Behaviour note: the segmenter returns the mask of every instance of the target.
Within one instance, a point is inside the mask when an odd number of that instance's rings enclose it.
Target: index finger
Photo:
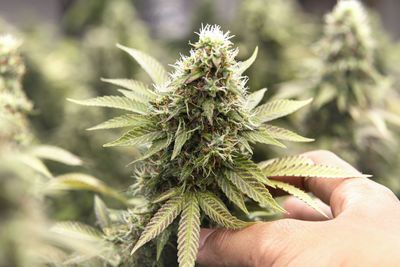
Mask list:
[[[274,177],[274,179],[285,182],[289,183],[303,190],[312,192],[315,196],[319,198],[324,202],[331,205],[332,210],[335,210],[336,207],[330,201],[332,194],[336,188],[348,178],[322,178],[314,177],[306,179],[302,177]],[[355,169],[355,168],[332,152],[324,150],[316,150],[318,151],[313,151],[302,154],[302,156],[308,157],[316,164],[328,165],[352,172],[360,175],[361,178],[361,173]],[[365,177],[360,179],[366,179]]]

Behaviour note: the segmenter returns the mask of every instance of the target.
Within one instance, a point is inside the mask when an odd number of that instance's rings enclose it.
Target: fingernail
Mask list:
[[[203,247],[207,239],[212,233],[216,231],[216,229],[201,229],[200,231],[199,246],[199,250]]]

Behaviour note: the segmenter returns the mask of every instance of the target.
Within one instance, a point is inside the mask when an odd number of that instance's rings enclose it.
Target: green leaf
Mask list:
[[[250,58],[245,61],[241,62],[238,63],[238,66],[236,70],[236,73],[239,75],[243,74],[253,63],[255,60],[257,56],[258,51],[258,47],[256,47],[253,53]]]
[[[234,229],[239,229],[244,227],[250,224],[237,218],[231,215],[229,211],[221,200],[211,192],[207,191],[207,192],[197,192],[197,198],[199,202],[201,208],[206,214],[209,217],[214,221],[223,226],[227,228]]]
[[[89,175],[80,173],[71,173],[58,176],[49,183],[48,188],[50,191],[67,190],[87,190],[101,193],[115,198],[119,200],[124,203],[127,202],[126,198],[119,194],[118,192],[104,184],[103,182]]]
[[[139,130],[133,130],[128,132],[123,135],[123,136],[116,140],[112,142],[103,145],[104,147],[121,146],[133,146],[148,143],[161,138],[165,136],[165,132],[157,131],[148,133],[147,131]]]
[[[155,84],[157,85],[161,85],[167,82],[168,80],[168,75],[164,68],[157,60],[150,56],[140,51],[117,44],[117,47],[123,50],[129,54],[136,60],[152,79]]]
[[[133,164],[137,162],[141,161],[148,158],[152,156],[163,149],[167,147],[169,143],[167,138],[159,140],[155,141],[154,141],[150,147],[143,156],[129,163],[128,165]]]
[[[254,108],[255,118],[261,123],[273,120],[287,115],[292,113],[306,105],[310,103],[312,99],[299,101],[293,100],[275,100],[257,107],[258,108]]]
[[[105,204],[101,199],[101,198],[96,195],[95,194],[94,201],[94,207],[96,218],[98,222],[103,229],[106,228],[110,227],[111,223],[111,220],[109,216],[109,212]]]
[[[105,96],[101,97],[93,98],[85,100],[81,100],[67,99],[70,101],[77,104],[89,106],[107,107],[126,110],[141,114],[146,114],[149,106],[143,103],[136,101],[133,100],[126,97],[116,96]]]
[[[140,81],[129,79],[106,79],[102,78],[101,81],[109,83],[115,85],[120,86],[133,92],[139,96],[143,97],[143,100],[151,101],[151,100],[155,99],[156,96],[147,85]]]
[[[112,128],[132,127],[135,127],[144,126],[148,124],[151,124],[152,122],[149,118],[141,115],[135,114],[126,114],[118,117],[115,117],[109,120],[97,125],[87,129],[88,130],[113,129]]]
[[[229,181],[224,177],[222,176],[217,176],[217,181],[218,185],[224,193],[228,199],[237,205],[241,210],[247,214],[248,214],[248,211],[244,202],[244,199],[242,193]]]
[[[254,92],[248,96],[248,98],[246,106],[249,110],[251,110],[257,106],[263,98],[265,93],[267,90],[267,88],[264,88],[259,90],[255,92]]]
[[[252,142],[256,142],[260,143],[267,144],[275,145],[281,147],[286,148],[286,146],[273,138],[266,129],[260,128],[259,130],[245,131],[241,131],[240,134],[242,136],[248,140]]]
[[[176,187],[169,190],[168,190],[160,195],[152,201],[153,204],[157,203],[162,202],[176,195],[181,193],[181,188]]]
[[[275,185],[275,186],[296,197],[303,201],[311,207],[317,211],[325,217],[328,218],[328,216],[324,213],[316,202],[306,193],[300,189],[294,186],[280,181],[271,180],[269,181]]]
[[[297,156],[292,156],[264,161],[257,164],[259,168],[263,171],[264,171],[264,169],[268,168],[268,170],[274,171],[283,167],[291,165],[302,164],[314,164],[314,163],[310,158],[296,155]]]
[[[148,105],[151,100],[153,100],[154,99],[149,99],[144,96],[142,96],[136,92],[128,90],[122,89],[118,89],[118,91],[124,95],[126,97],[135,101],[141,102],[142,103]]]
[[[234,165],[234,171],[242,177],[247,177],[254,178],[260,182],[271,187],[274,187],[274,185],[270,183],[269,184],[269,179],[265,176],[261,169],[248,157],[244,156],[239,156],[234,158],[235,167]]]
[[[152,239],[158,235],[166,229],[178,215],[181,211],[183,207],[184,202],[184,198],[180,196],[175,196],[168,200],[156,213],[151,219],[149,223],[146,226],[135,246],[131,251],[131,255],[135,253],[139,248]]]
[[[171,232],[168,228],[163,231],[163,232],[158,235],[156,245],[157,249],[156,260],[159,261],[161,256],[161,254],[163,250],[169,239]]]
[[[194,193],[186,193],[186,202],[182,212],[178,230],[178,262],[180,267],[194,267],[197,254],[199,246],[200,226],[200,211],[198,203]]]
[[[50,231],[65,236],[78,239],[89,241],[98,241],[102,240],[102,233],[96,229],[88,225],[82,223],[69,221],[67,222],[59,222],[55,224],[55,225],[51,227]]]
[[[193,71],[187,75],[186,80],[185,78],[184,84],[188,84],[198,79],[206,74],[207,72],[201,69],[196,69],[198,70]]]
[[[239,141],[241,145],[243,145],[244,148],[251,154],[253,154],[253,152],[250,145],[247,140],[247,139],[241,136],[238,136]]]
[[[273,209],[277,210],[281,212],[287,212],[283,208],[278,205],[263,183],[254,178],[250,176],[242,176],[235,172],[231,170],[226,170],[226,176],[241,192],[245,194],[250,198],[262,205],[267,206]]]
[[[184,126],[184,122],[180,122],[180,123],[175,136],[175,140],[173,152],[171,158],[172,161],[180,152],[183,146],[190,137],[190,134],[186,131]]]
[[[82,162],[79,157],[76,156],[68,151],[65,150],[61,148],[55,146],[45,145],[37,145],[39,146],[35,146],[30,149],[29,154],[30,154],[43,159],[47,159],[63,163],[69,165],[73,166],[77,166],[82,165]]]
[[[322,165],[311,163],[304,163],[302,162],[298,163],[294,163],[287,159],[288,158],[284,158],[271,163],[262,169],[263,173],[268,177],[281,177],[285,176],[300,177],[308,177],[331,178],[341,178],[364,177],[368,177],[368,175],[361,174],[355,171],[346,170],[335,167],[334,166]]]
[[[213,125],[213,117],[214,105],[212,100],[207,100],[209,101],[205,101],[202,106],[203,110],[203,114],[206,116],[211,126]]]
[[[314,139],[303,137],[289,130],[275,126],[271,125],[264,125],[263,127],[268,133],[272,138],[296,142],[309,142],[314,141]]]
[[[37,172],[49,178],[52,178],[53,176],[45,165],[41,160],[34,156],[32,156],[28,154],[18,154],[16,159],[24,164],[28,166]]]

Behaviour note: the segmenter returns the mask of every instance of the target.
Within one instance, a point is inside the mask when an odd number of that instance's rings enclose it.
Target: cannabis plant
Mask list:
[[[82,189],[95,191],[110,195],[123,201],[125,199],[101,182],[93,177],[78,173],[69,173],[54,177],[44,163],[44,160],[51,160],[74,166],[82,165],[81,160],[76,156],[58,147],[38,144],[32,132],[27,115],[32,111],[33,105],[25,95],[22,85],[22,81],[25,70],[25,66],[19,51],[22,41],[10,35],[1,35],[0,40],[0,172],[0,214],[2,219],[0,223],[0,266],[42,266],[46,264],[52,264],[59,265],[66,259],[67,251],[78,250],[83,254],[105,253],[108,247],[104,245],[102,250],[98,249],[100,242],[90,242],[86,239],[77,239],[70,235],[60,235],[55,232],[48,232],[53,223],[46,211],[45,196],[49,196],[67,189]]]
[[[377,41],[372,34],[367,14],[360,1],[339,1],[331,13],[326,15],[323,36],[315,46],[315,51],[317,56],[315,68],[307,73],[303,73],[305,79],[289,85],[296,90],[296,95],[306,95],[315,99],[312,108],[313,112],[308,114],[302,124],[306,126],[308,132],[315,134],[325,147],[333,150],[342,152],[346,159],[364,171],[371,172],[376,176],[386,176],[391,165],[398,164],[392,159],[396,157],[398,144],[395,137],[396,128],[399,124],[399,114],[388,109],[391,104],[398,101],[399,95],[391,86],[392,78],[382,71],[383,62],[377,62]],[[283,86],[282,91],[288,90],[288,86]]]
[[[169,75],[156,60],[143,52],[120,45],[118,47],[133,57],[151,77],[154,83],[152,87],[135,80],[123,79],[102,79],[106,82],[122,87],[119,91],[124,96],[106,96],[85,100],[70,100],[82,105],[118,108],[129,112],[88,129],[95,130],[125,127],[130,129],[118,139],[104,145],[105,147],[122,146],[138,146],[143,152],[142,157],[134,161],[136,182],[131,187],[133,195],[144,197],[147,201],[146,211],[151,215],[137,238],[132,238],[129,228],[120,238],[129,238],[131,253],[139,253],[144,245],[156,246],[159,254],[171,233],[177,236],[178,261],[180,266],[194,266],[199,243],[200,225],[218,225],[233,229],[243,228],[251,224],[232,215],[229,207],[233,202],[245,215],[249,212],[245,201],[252,201],[263,207],[281,212],[285,212],[269,192],[268,187],[279,188],[297,196],[316,209],[321,212],[310,197],[299,189],[271,178],[280,176],[325,177],[351,177],[357,175],[333,167],[317,165],[305,157],[297,156],[271,160],[257,164],[251,160],[252,150],[250,143],[261,143],[284,147],[280,140],[304,142],[312,141],[289,130],[269,124],[272,120],[285,116],[308,104],[312,100],[278,100],[257,106],[264,95],[265,89],[248,95],[246,84],[248,77],[241,75],[256,59],[256,50],[248,60],[241,62],[234,60],[238,50],[233,48],[229,32],[223,33],[218,26],[207,25],[200,30],[198,41],[192,44],[193,48],[188,56],[183,56],[173,65],[174,71]],[[179,223],[173,222],[180,215]],[[155,238],[157,242],[148,242]]]

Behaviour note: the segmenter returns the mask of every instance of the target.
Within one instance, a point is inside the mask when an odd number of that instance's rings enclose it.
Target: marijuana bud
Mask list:
[[[2,35],[0,38],[0,143],[12,140],[17,143],[26,143],[31,141],[32,137],[29,131],[25,114],[32,110],[32,104],[26,97],[22,87],[22,78],[25,72],[25,67],[19,53],[19,49],[21,41],[10,35]]]
[[[317,91],[316,94],[322,96],[323,99],[316,99],[321,106],[332,98],[336,100],[339,111],[343,113],[348,111],[351,106],[358,106],[362,108],[368,107],[375,103],[379,100],[377,96],[382,95],[382,91],[385,81],[376,68],[374,61],[375,44],[372,38],[368,17],[360,1],[339,1],[331,13],[327,14],[325,18],[324,36],[319,43],[318,52],[322,58],[324,67],[321,81],[321,85],[316,87]]]
[[[198,41],[192,44],[193,48],[188,56],[183,56],[173,65],[174,71],[169,75],[156,60],[142,52],[119,45],[118,47],[130,54],[144,69],[151,77],[154,82],[153,88],[135,80],[119,79],[104,79],[104,81],[125,88],[119,90],[124,96],[107,96],[84,100],[70,100],[78,104],[116,108],[131,112],[90,128],[92,130],[126,127],[130,128],[123,136],[104,146],[140,146],[144,152],[142,157],[133,161],[136,165],[136,182],[132,187],[134,195],[144,196],[148,201],[148,209],[152,216],[141,233],[132,250],[132,254],[152,239],[162,237],[165,231],[177,233],[178,262],[180,266],[194,266],[199,243],[200,224],[210,221],[227,228],[237,229],[248,226],[249,222],[241,220],[231,214],[226,205],[233,203],[242,210],[244,214],[249,213],[244,200],[251,200],[262,206],[281,212],[285,212],[274,199],[266,187],[281,188],[297,196],[321,212],[309,196],[295,187],[269,178],[283,176],[351,177],[357,175],[332,167],[316,165],[307,158],[297,156],[266,161],[257,165],[251,160],[252,150],[249,143],[261,143],[284,147],[280,140],[303,142],[313,141],[293,132],[270,124],[272,120],[285,116],[308,104],[312,100],[277,100],[258,106],[266,89],[248,95],[246,85],[248,78],[242,74],[256,59],[257,49],[249,59],[243,62],[236,61],[235,57],[238,52],[233,46],[229,32],[223,33],[219,26],[207,25],[200,30]],[[173,221],[179,214],[180,218],[177,228]]]

